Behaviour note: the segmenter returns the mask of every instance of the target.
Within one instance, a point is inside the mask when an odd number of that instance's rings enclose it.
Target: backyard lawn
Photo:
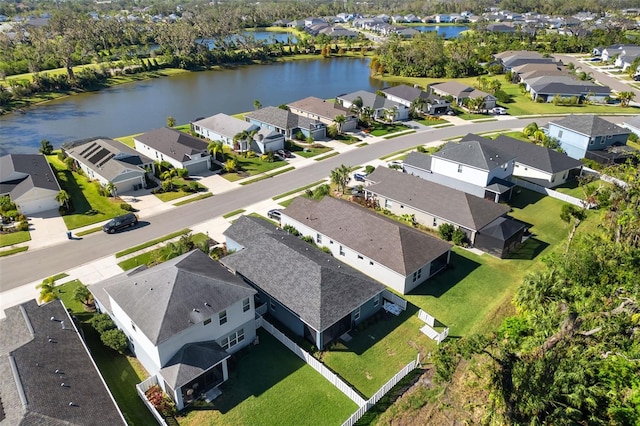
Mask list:
[[[69,230],[104,221],[119,215],[127,213],[127,211],[120,208],[122,201],[118,198],[110,197],[106,197],[99,194],[97,186],[86,177],[77,173],[68,170],[65,164],[59,160],[56,154],[46,156],[48,162],[53,166],[62,189],[66,190],[71,199],[71,204],[73,207],[73,213],[61,216]]]
[[[229,380],[221,386],[222,395],[210,404],[203,403],[177,417],[179,424],[185,426],[214,425],[259,425],[263,426],[298,425],[340,425],[359,407],[323,377],[265,331],[258,329],[259,345],[249,347],[234,357],[230,363]]]
[[[81,321],[86,343],[90,350],[92,356],[124,416],[131,424],[140,425],[151,425],[156,423],[153,417],[136,393],[135,385],[149,376],[135,357],[120,355],[103,345],[98,334],[91,325],[85,323],[95,314],[85,311],[81,303],[73,300],[74,289],[81,285],[80,281],[75,280],[56,287],[55,292],[63,302],[66,308],[71,309],[72,313]]]

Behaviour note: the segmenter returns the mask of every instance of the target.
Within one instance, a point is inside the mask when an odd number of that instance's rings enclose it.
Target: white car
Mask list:
[[[398,169],[402,169],[403,167],[403,162],[399,160],[393,160],[387,163],[387,165],[388,168]]]
[[[500,115],[506,115],[507,113],[506,109],[502,107],[494,107],[492,110],[493,114]]]

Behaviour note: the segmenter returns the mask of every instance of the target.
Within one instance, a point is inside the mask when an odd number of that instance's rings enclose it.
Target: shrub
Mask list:
[[[107,331],[116,328],[114,323],[108,314],[103,313],[99,314],[93,316],[88,322],[97,332],[101,334]]]
[[[320,248],[324,253],[331,254],[331,252],[330,248],[326,246],[323,246]]]
[[[462,229],[458,228],[453,231],[452,236],[451,238],[455,245],[461,246],[465,244],[467,239],[466,235]]]
[[[4,213],[4,216],[8,217],[12,219],[16,219],[19,215],[19,214],[17,210],[9,210]]]
[[[130,204],[126,203],[121,203],[120,206],[121,209],[127,211],[134,211],[135,209]]]
[[[104,345],[116,351],[121,354],[123,354],[127,348],[127,338],[123,331],[118,329],[111,329],[102,333],[100,337]]]
[[[634,143],[638,141],[638,135],[634,133],[631,133],[628,138],[628,141],[634,142]]]
[[[442,224],[438,227],[438,234],[443,240],[450,241],[452,240],[455,229],[453,225],[446,223]]]
[[[418,146],[417,148],[417,152],[424,153],[428,152],[427,151],[427,149],[423,146]]]
[[[300,232],[294,227],[290,225],[286,225],[282,228],[290,234],[296,236],[300,236]]]
[[[22,221],[21,221],[17,227],[17,230],[20,231],[28,231],[29,227],[28,221],[24,220]]]
[[[159,385],[154,385],[145,392],[146,397],[149,401],[161,415],[165,417],[169,417],[173,416],[176,412],[176,408],[175,404],[171,398],[163,392]]]
[[[365,168],[365,172],[368,174],[374,173],[373,172],[375,169],[376,168],[372,165],[368,165]]]

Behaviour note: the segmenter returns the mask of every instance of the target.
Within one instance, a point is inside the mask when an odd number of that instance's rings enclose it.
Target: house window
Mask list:
[[[243,301],[243,312],[247,312],[250,308],[250,300],[249,298],[245,298]]]
[[[361,255],[356,256],[359,258],[357,259],[363,260],[363,256]]]
[[[392,207],[392,203],[389,199],[385,200],[385,207],[386,209],[390,209]]]
[[[379,305],[379,301],[380,301],[379,297],[376,297],[374,300],[373,306],[376,307]]]
[[[434,217],[433,219],[432,226],[435,227],[437,226],[437,218]]]
[[[593,145],[595,141],[594,139],[591,139],[589,143],[589,145]]]
[[[369,261],[369,263],[372,267],[374,264],[374,262],[373,261]]]
[[[211,321],[211,318],[206,319],[203,323],[204,326],[205,324],[205,326],[211,323],[212,319]]]
[[[334,243],[333,240],[329,240],[331,241],[328,243],[333,244]]]
[[[232,347],[243,341],[245,337],[244,335],[244,331],[245,330],[241,329],[231,334],[222,340],[221,345],[223,349],[227,350]]]
[[[420,279],[421,277],[421,269],[420,269],[413,273],[412,281],[414,282]]]
[[[339,253],[341,256],[345,256],[345,253],[342,245],[340,245],[339,248]]]
[[[355,321],[359,320],[360,316],[360,307],[358,307],[354,313],[354,319]]]
[[[606,141],[604,136],[602,137],[601,138],[600,143],[601,145],[606,143],[604,142]]]
[[[317,233],[316,237],[316,241],[319,245],[322,241],[322,237],[321,234]]]
[[[226,310],[219,313],[219,324],[222,325],[226,323],[227,321],[227,315]]]
[[[457,170],[458,173],[462,173],[463,166],[461,165],[463,164],[459,164]]]
[[[133,322],[132,320],[131,322],[131,326],[134,331],[136,331],[136,327],[134,323]]]
[[[403,209],[404,207],[404,205],[400,205],[400,208]]]
[[[612,135],[606,135],[608,136],[605,138],[610,139],[612,138]]]
[[[274,311],[276,310],[276,306],[273,300],[271,298],[270,303],[270,308],[273,312]]]
[[[562,138],[563,134],[563,132],[564,131],[560,130],[558,132],[558,138]]]

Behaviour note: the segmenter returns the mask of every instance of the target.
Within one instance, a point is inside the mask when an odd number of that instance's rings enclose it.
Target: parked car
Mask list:
[[[397,169],[403,169],[403,162],[399,160],[393,160],[387,163],[388,168]]]
[[[352,188],[351,191],[351,195],[353,196],[360,197],[364,197],[365,193],[361,186],[357,186],[359,187]]]
[[[285,156],[279,153],[280,150],[275,152],[274,153],[273,155],[275,160],[280,161],[285,161]]]
[[[267,213],[268,218],[276,220],[279,222],[281,219],[281,211],[277,209],[271,209],[273,210],[269,210]]]
[[[354,176],[354,178],[356,181],[363,182],[365,181],[365,177],[369,174],[365,173],[355,173]]]
[[[103,226],[103,231],[110,234],[114,233],[119,230],[127,227],[131,227],[137,225],[138,221],[138,217],[133,213],[129,213],[124,215],[120,216],[114,218],[108,222]]]
[[[499,115],[505,115],[507,114],[507,110],[505,108],[501,107],[495,107],[490,111],[494,114]]]
[[[284,154],[284,157],[287,158],[291,158],[293,157],[292,153],[288,150],[284,149],[285,150],[282,150]]]
[[[593,58],[591,58],[590,61],[593,62],[600,62],[601,60],[601,58],[595,57]]]

